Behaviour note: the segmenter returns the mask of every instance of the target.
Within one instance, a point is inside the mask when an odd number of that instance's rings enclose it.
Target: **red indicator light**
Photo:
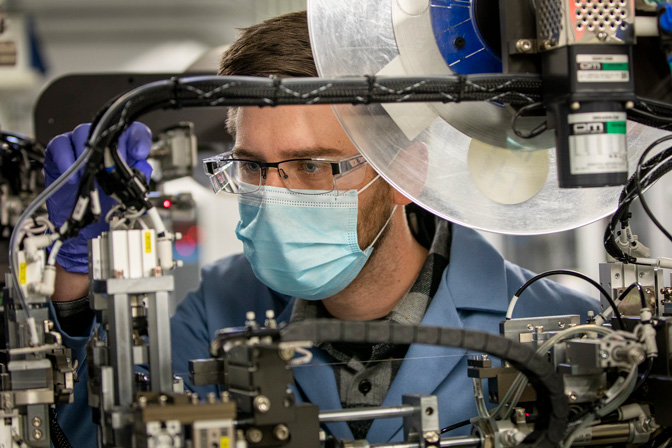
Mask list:
[[[163,201],[163,204],[164,208],[170,208],[172,204],[170,200],[167,199]]]

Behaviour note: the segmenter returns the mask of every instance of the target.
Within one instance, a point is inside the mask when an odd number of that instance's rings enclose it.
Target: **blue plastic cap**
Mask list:
[[[659,19],[659,25],[661,29],[667,32],[672,32],[672,10],[667,3],[663,3],[658,6],[659,12],[661,8],[663,10],[660,14]]]

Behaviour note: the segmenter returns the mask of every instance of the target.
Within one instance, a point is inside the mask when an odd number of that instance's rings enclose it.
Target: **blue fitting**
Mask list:
[[[672,34],[672,8],[668,7],[670,5],[666,3],[662,3],[658,5],[659,21],[659,26],[661,30]]]

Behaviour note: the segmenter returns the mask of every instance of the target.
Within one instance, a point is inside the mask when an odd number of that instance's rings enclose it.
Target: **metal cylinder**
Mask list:
[[[376,407],[356,409],[346,410],[338,410],[324,411],[319,413],[319,421],[323,423],[326,422],[349,421],[356,421],[373,419],[378,418],[387,418],[402,417],[411,415],[420,409],[413,406],[396,406],[383,408]]]
[[[445,448],[463,448],[480,447],[481,443],[481,439],[479,437],[471,436],[461,436],[457,437],[452,437],[440,440],[440,447]],[[371,448],[417,448],[419,443],[395,443],[393,444],[381,444],[371,445]]]

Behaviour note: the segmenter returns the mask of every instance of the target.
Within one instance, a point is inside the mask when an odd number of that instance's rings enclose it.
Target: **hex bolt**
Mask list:
[[[260,396],[255,397],[253,401],[253,405],[256,410],[260,413],[265,413],[269,411],[271,406],[270,400],[266,397],[262,395],[258,395]]]
[[[261,430],[257,428],[253,427],[254,428],[249,428],[246,432],[246,437],[248,441],[248,442],[256,444],[261,442],[263,438],[263,434]]]
[[[289,430],[287,426],[283,424],[278,424],[273,430],[273,435],[276,440],[280,441],[284,441],[288,439],[290,434]]]
[[[42,420],[38,417],[34,417],[32,420],[32,424],[34,427],[38,427],[42,425]]]

